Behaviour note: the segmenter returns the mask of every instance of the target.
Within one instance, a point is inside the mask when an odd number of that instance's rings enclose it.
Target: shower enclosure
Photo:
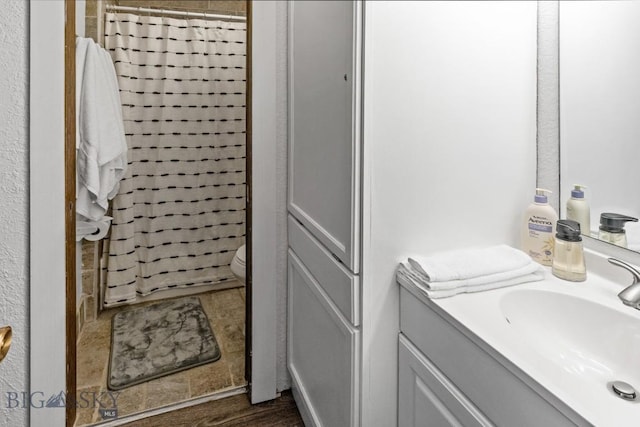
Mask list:
[[[201,14],[184,13],[185,17],[152,16],[139,13],[105,13],[104,46],[112,56],[119,82],[128,152],[128,170],[112,203],[112,224],[110,239],[104,243],[102,304],[107,307],[136,302],[178,289],[188,293],[239,286],[229,268],[232,257],[245,240],[246,170],[246,22],[207,19]]]

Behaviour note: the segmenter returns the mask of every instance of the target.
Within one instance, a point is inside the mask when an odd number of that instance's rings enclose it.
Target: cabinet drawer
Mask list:
[[[318,282],[320,286],[343,315],[355,326],[360,325],[359,277],[350,272],[345,266],[335,259],[329,251],[307,230],[293,217],[289,214],[288,231],[289,246],[302,261],[311,274]]]
[[[398,422],[399,427],[459,426],[472,427],[493,426],[486,418],[426,357],[400,333],[399,344],[399,381]]]
[[[325,298],[317,280],[312,277],[309,271],[293,253],[289,250],[288,339],[288,365],[293,381],[294,395],[303,399],[297,403],[308,424],[328,427],[355,426],[359,424],[359,372],[360,348],[359,331],[338,314],[330,302]]]
[[[405,288],[401,286],[400,301],[400,317],[401,331],[451,382],[455,384],[474,405],[496,425],[527,427],[588,425],[584,420],[554,396],[543,389],[529,377],[495,352],[490,353],[466,335],[463,330],[448,321]]]

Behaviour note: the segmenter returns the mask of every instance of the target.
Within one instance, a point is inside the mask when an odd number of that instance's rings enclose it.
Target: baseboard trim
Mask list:
[[[245,394],[248,390],[248,386],[240,386],[213,393],[203,396],[171,404],[158,408],[147,410],[112,420],[107,420],[93,424],[91,425],[104,427],[119,426],[136,421],[177,410],[195,406],[204,403],[226,398],[241,394]]]

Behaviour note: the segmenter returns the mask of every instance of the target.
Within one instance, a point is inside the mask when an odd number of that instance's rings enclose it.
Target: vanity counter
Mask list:
[[[436,365],[495,423],[500,425],[504,410],[517,417],[503,418],[512,422],[520,416],[526,418],[526,408],[530,401],[541,398],[540,408],[536,409],[537,403],[532,403],[531,412],[546,412],[544,402],[552,408],[547,422],[552,422],[558,414],[571,425],[621,426],[636,423],[640,418],[640,397],[634,401],[624,400],[613,392],[609,383],[622,380],[640,390],[640,311],[623,305],[616,295],[630,280],[628,273],[617,273],[616,282],[597,273],[607,261],[590,252],[588,260],[598,268],[589,272],[586,282],[568,282],[555,277],[545,268],[545,280],[490,291],[460,295],[442,299],[430,299],[417,287],[403,284],[401,295],[401,331]],[[477,365],[478,373],[464,364],[464,354],[469,352],[479,350],[493,359],[484,366],[482,361]],[[511,385],[504,385],[497,374],[492,374],[494,361],[518,380]],[[405,312],[419,309],[417,301],[438,316],[419,318],[420,314]],[[436,325],[441,321],[453,329],[444,334]],[[510,404],[500,399],[515,399],[519,396],[527,401]],[[473,344],[470,348],[451,331],[457,332]],[[497,382],[496,393],[489,393],[490,385]],[[537,425],[546,425],[542,416]],[[467,363],[476,364],[477,357]],[[510,390],[501,398],[500,392]],[[525,385],[521,394],[516,390]]]

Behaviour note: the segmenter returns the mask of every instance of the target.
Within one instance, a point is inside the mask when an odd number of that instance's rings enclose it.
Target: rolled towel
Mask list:
[[[447,252],[428,257],[412,257],[408,259],[409,266],[420,279],[424,286],[432,290],[445,290],[463,287],[480,286],[505,281],[509,281],[515,278],[537,274],[541,275],[543,270],[542,266],[534,262],[528,255],[521,251],[505,245],[501,245],[480,249],[467,249]]]

